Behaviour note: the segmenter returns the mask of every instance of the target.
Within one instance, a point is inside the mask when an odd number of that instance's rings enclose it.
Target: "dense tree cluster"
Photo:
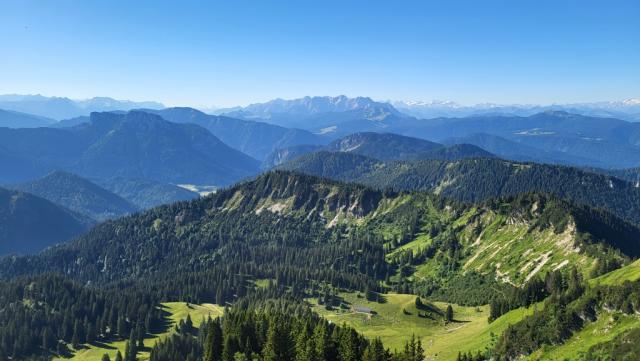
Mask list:
[[[252,305],[248,310],[239,306],[229,309],[222,319],[208,320],[203,323],[196,337],[188,331],[179,333],[157,344],[151,351],[151,361],[191,360],[218,361],[258,360],[263,361],[423,361],[424,353],[420,340],[412,337],[400,352],[389,352],[379,339],[368,341],[351,328],[332,324],[314,315],[302,307],[278,300],[261,306]]]
[[[133,338],[136,342],[144,337],[147,332],[161,324],[164,318],[162,311],[157,308],[158,300],[145,293],[141,293],[133,289],[127,289],[106,291],[82,286],[57,276],[44,276],[36,278],[23,278],[8,282],[0,282],[0,302],[2,309],[0,318],[0,359],[5,359],[10,356],[18,359],[41,352],[62,355],[66,355],[71,349],[79,349],[81,344],[102,341]]]

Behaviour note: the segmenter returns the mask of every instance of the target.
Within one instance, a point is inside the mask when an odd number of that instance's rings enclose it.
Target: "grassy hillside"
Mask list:
[[[157,341],[167,337],[174,332],[173,327],[178,324],[180,320],[186,319],[189,314],[195,327],[199,327],[200,323],[205,319],[209,317],[214,318],[221,316],[224,311],[222,307],[212,304],[206,304],[198,305],[181,302],[168,302],[162,304],[162,308],[168,313],[168,324],[166,328],[159,332],[148,335],[145,339],[145,350],[138,353],[138,360],[142,361],[149,360],[149,353],[150,349]],[[102,356],[106,353],[113,360],[119,350],[124,355],[126,339],[107,343],[96,343],[89,345],[85,345],[85,348],[75,351],[72,358],[54,358],[55,361],[69,360],[76,361],[101,361]]]
[[[638,260],[628,265],[596,278],[589,281],[593,285],[597,284],[608,285],[614,285],[623,283],[625,281],[630,281],[632,282],[640,279],[640,260]]]
[[[567,341],[560,345],[549,347],[544,347],[526,358],[526,360],[544,361],[587,360],[586,355],[591,347],[613,340],[629,330],[640,328],[640,320],[637,315],[631,316],[614,313],[605,313],[596,321],[589,324],[580,331],[576,333]],[[604,356],[609,357],[612,355],[605,355]]]
[[[440,302],[428,302],[424,299],[421,300],[426,306],[420,309],[416,307],[416,296],[408,294],[385,294],[383,303],[369,301],[360,295],[353,293],[341,293],[344,304],[348,306],[357,306],[370,308],[376,313],[372,316],[352,312],[348,307],[329,310],[312,300],[313,309],[323,317],[337,324],[345,323],[370,338],[380,337],[386,345],[392,349],[401,349],[412,333],[421,339],[428,358],[435,360],[455,360],[458,351],[482,351],[495,342],[495,337],[503,332],[509,324],[515,323],[533,312],[534,307],[513,310],[491,323],[488,322],[488,306],[474,307],[466,307],[453,304],[454,316],[453,322],[446,323],[443,316],[448,304]],[[430,317],[424,317],[424,313],[429,313]]]

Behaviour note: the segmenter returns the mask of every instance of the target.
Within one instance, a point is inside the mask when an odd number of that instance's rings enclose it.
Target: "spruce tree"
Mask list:
[[[211,322],[210,321],[207,329],[207,333],[203,348],[204,348],[203,352],[204,354],[203,361],[219,361],[221,360],[223,344],[222,334],[222,330],[218,321],[219,320],[215,320]]]

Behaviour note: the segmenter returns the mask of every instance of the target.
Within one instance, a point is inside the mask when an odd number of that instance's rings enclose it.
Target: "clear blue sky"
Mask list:
[[[158,100],[170,105],[210,105],[227,106],[268,100],[275,97],[292,98],[307,95],[366,95],[375,99],[452,100],[467,104],[483,102],[524,103],[579,102],[640,97],[640,1],[566,1],[562,0],[456,1],[291,1],[287,2],[230,0],[217,2],[161,1],[38,1],[4,0],[0,1],[0,93],[38,93],[76,98],[107,96],[137,100]]]

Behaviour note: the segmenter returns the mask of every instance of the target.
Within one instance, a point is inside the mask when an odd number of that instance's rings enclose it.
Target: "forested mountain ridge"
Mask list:
[[[458,304],[482,305],[494,300],[496,294],[519,292],[517,286],[531,283],[536,293],[540,279],[578,267],[585,278],[598,275],[627,263],[640,250],[640,229],[603,211],[577,206],[552,196],[529,194],[513,198],[492,200],[474,206],[450,201],[428,193],[383,191],[291,172],[273,171],[203,198],[158,207],[144,212],[103,223],[72,242],[49,249],[38,255],[0,259],[0,278],[10,280],[25,276],[38,277],[52,273],[62,273],[81,284],[143,292],[141,308],[159,301],[176,300],[195,302],[234,303],[232,310],[240,310],[247,300],[286,295],[298,304],[305,297],[332,298],[333,288],[359,291],[375,300],[375,291],[411,293]],[[86,309],[88,327],[99,327],[101,333],[122,339],[126,331],[107,333],[109,321],[119,330],[118,319]],[[253,281],[271,279],[274,285],[263,292],[254,290]],[[149,329],[144,322],[124,320],[123,329]],[[496,317],[521,303],[495,308]],[[159,320],[160,315],[150,314],[150,325]],[[151,353],[176,347],[164,344]],[[140,320],[140,314],[132,311],[131,320]],[[538,300],[547,293],[540,291],[532,300]],[[72,332],[61,339],[72,342]]]
[[[266,158],[270,161],[264,163],[263,168],[274,167],[295,159],[303,155],[315,152],[330,152],[351,153],[385,161],[396,160],[436,159],[449,160],[484,157],[494,158],[494,155],[474,145],[468,144],[455,144],[447,146],[422,139],[410,137],[390,133],[360,132],[351,134],[333,141],[325,146],[295,146],[276,150]]]
[[[93,220],[55,204],[45,199],[27,193],[0,188],[0,257],[10,253],[32,253],[37,252],[45,248],[79,235],[84,232],[93,224]]]
[[[36,180],[19,184],[11,185],[10,188],[19,190],[39,196],[64,207],[89,217],[97,221],[101,221],[120,216],[137,211],[137,207],[127,201],[119,196],[87,180],[73,174],[61,171],[57,171],[49,174],[43,178]]]
[[[201,199],[164,206],[97,226],[87,234],[70,243],[45,252],[41,255],[4,261],[0,270],[3,277],[65,269],[66,273],[81,280],[112,281],[151,278],[168,272],[203,271],[216,264],[216,259],[252,249],[244,265],[263,262],[278,264],[283,256],[281,247],[296,252],[349,252],[351,242],[356,242],[365,235],[372,252],[364,274],[349,269],[349,263],[358,260],[348,256],[349,261],[335,270],[345,278],[356,277],[349,284],[364,276],[368,285],[378,277],[386,277],[395,274],[385,261],[381,246],[392,252],[409,242],[427,228],[434,247],[441,242],[451,245],[450,235],[464,252],[457,254],[453,261],[458,262],[475,252],[472,245],[480,233],[494,241],[498,232],[522,232],[525,244],[542,239],[539,234],[545,233],[551,241],[543,250],[555,250],[560,260],[566,253],[562,248],[572,249],[581,243],[580,262],[590,259],[589,265],[583,265],[585,270],[592,269],[595,259],[602,257],[620,262],[636,255],[637,249],[632,236],[637,228],[603,212],[572,206],[565,202],[536,197],[514,199],[505,203],[490,203],[480,208],[457,205],[426,194],[411,194],[377,191],[365,187],[324,180],[299,174],[277,171]],[[287,267],[299,267],[310,273],[309,266],[294,262]],[[544,271],[553,264],[546,259],[540,269]],[[531,260],[541,256],[536,250],[530,254]],[[607,248],[621,252],[617,257],[609,252]],[[265,258],[261,251],[271,254],[273,258]],[[588,244],[603,245],[592,249]],[[261,275],[271,272],[265,267]],[[443,252],[442,245],[436,251]],[[490,266],[488,272],[496,271]]]
[[[317,152],[302,156],[281,166],[281,168],[344,181],[348,180],[379,188],[392,188],[398,190],[425,190],[465,202],[476,202],[495,197],[515,195],[525,192],[539,192],[552,193],[575,202],[605,209],[632,222],[640,223],[640,189],[636,184],[611,176],[593,173],[571,167],[530,163],[521,163],[489,158],[461,159],[451,161],[441,160],[422,160],[407,162],[392,161],[386,162],[363,156],[343,153]]]

